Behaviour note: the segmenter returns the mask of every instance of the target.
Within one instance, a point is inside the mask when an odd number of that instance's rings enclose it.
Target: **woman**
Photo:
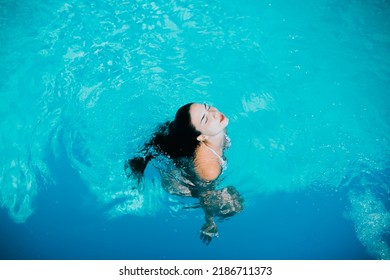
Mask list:
[[[161,126],[148,142],[141,149],[142,156],[128,160],[125,164],[125,171],[128,176],[134,176],[140,180],[148,162],[160,154],[164,154],[175,162],[175,168],[162,171],[162,185],[169,193],[182,196],[191,196],[199,199],[201,206],[205,213],[206,222],[201,229],[201,239],[208,245],[213,237],[218,236],[217,228],[213,217],[227,218],[241,211],[243,201],[240,195],[232,186],[219,190],[215,190],[217,179],[226,167],[227,163],[223,155],[224,149],[229,146],[230,141],[226,134],[226,128],[229,122],[228,118],[214,107],[206,104],[190,103],[181,107],[177,112],[174,120]]]

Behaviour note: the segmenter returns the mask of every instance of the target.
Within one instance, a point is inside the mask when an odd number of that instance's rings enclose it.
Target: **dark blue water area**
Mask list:
[[[25,223],[19,224],[13,223],[4,209],[0,210],[0,221],[2,225],[0,236],[1,259],[130,259],[182,259],[186,260],[199,259],[272,259],[302,260],[313,259],[372,259],[356,237],[352,222],[343,216],[346,206],[346,193],[342,192],[332,193],[300,191],[291,193],[285,192],[253,196],[243,194],[247,202],[245,211],[227,221],[218,222],[220,236],[207,246],[200,241],[198,234],[203,222],[200,209],[192,211],[180,210],[182,215],[173,216],[167,210],[152,216],[134,216],[128,215],[110,219],[106,214],[111,205],[103,205],[96,200],[82,181],[79,175],[71,166],[64,153],[57,160],[50,156],[47,160],[52,168],[51,172],[58,183],[42,187],[35,201],[35,212]]]
[[[2,210],[1,218],[4,229],[1,233],[1,259],[371,259],[354,235],[353,227],[339,215],[334,205],[317,210],[310,207],[310,203],[300,203],[300,206],[294,206],[289,195],[281,195],[277,198],[259,199],[261,211],[245,211],[239,218],[219,224],[220,237],[207,246],[203,245],[196,235],[199,221],[183,221],[165,220],[158,217],[124,217],[108,221],[96,215],[77,213],[77,207],[66,214],[58,217],[58,213],[64,210],[54,209],[45,213],[38,213],[25,224],[13,224]],[[282,211],[283,207],[289,207],[290,211]],[[174,231],[173,227],[181,227]]]
[[[343,212],[345,209],[345,202],[337,196],[323,193],[280,193],[268,196],[258,197],[258,210],[252,209],[243,215],[256,215],[258,218],[257,224],[254,220],[249,223],[253,229],[249,231],[250,237],[248,239],[253,240],[257,239],[260,245],[255,247],[260,251],[257,253],[261,258],[278,259],[354,259],[371,259],[362,245],[356,237],[354,228],[351,222],[343,217]]]

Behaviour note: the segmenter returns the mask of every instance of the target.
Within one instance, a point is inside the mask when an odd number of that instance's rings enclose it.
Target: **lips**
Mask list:
[[[220,122],[222,122],[225,118],[225,117],[222,113],[220,116]]]

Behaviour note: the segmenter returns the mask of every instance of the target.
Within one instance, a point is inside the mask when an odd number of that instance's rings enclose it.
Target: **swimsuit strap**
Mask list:
[[[224,150],[225,149],[226,149],[230,148],[231,144],[231,140],[227,134],[225,132]]]

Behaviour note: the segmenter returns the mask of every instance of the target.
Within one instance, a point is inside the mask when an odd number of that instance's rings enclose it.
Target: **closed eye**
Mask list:
[[[211,108],[210,105],[204,104],[205,109],[206,113],[204,114],[203,115],[201,119],[201,123],[202,123],[204,119],[204,124],[206,124],[208,120],[208,117],[206,115],[207,113],[210,109]]]

